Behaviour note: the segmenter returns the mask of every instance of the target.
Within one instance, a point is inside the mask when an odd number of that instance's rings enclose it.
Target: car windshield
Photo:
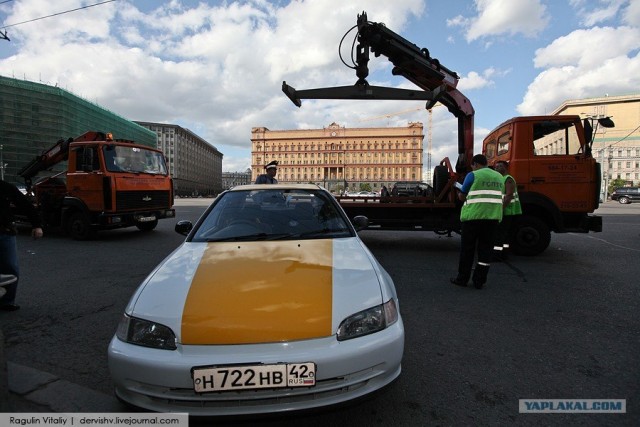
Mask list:
[[[351,237],[353,232],[337,203],[330,195],[320,190],[296,189],[267,189],[263,190],[231,191],[221,194],[194,234],[192,240],[193,242],[281,240],[310,239]]]
[[[108,145],[103,148],[106,165],[107,170],[113,172],[128,172],[167,175],[167,171],[166,164],[163,155],[159,152],[138,147],[118,145]]]

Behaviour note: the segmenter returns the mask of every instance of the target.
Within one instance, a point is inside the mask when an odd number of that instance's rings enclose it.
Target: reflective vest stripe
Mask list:
[[[474,176],[474,180],[466,197],[466,201],[462,208],[460,219],[461,221],[478,220],[502,220],[502,209],[504,185],[503,177],[497,172],[487,168],[482,168],[473,172]]]
[[[473,199],[468,199],[467,202],[468,204],[481,203],[487,203],[502,204],[502,202],[501,198],[475,198]]]
[[[508,205],[504,209],[503,215],[518,215],[522,214],[522,209],[516,184],[514,191],[513,198]],[[512,179],[515,186],[515,179],[509,175],[505,175],[505,183],[510,178]],[[506,184],[505,187],[506,189]]]

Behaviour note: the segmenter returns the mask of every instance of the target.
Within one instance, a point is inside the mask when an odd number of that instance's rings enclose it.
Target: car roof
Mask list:
[[[254,184],[240,185],[232,188],[228,191],[251,191],[260,190],[277,189],[281,190],[288,189],[313,190],[318,190],[327,191],[322,187],[315,184],[282,184]]]

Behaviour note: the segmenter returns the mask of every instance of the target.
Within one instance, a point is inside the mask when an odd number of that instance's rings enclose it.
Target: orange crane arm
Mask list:
[[[384,99],[407,100],[427,100],[426,109],[430,110],[440,101],[458,120],[458,157],[455,168],[458,173],[469,172],[473,154],[474,110],[470,100],[457,89],[459,77],[456,73],[441,65],[437,59],[431,58],[427,49],[422,49],[390,30],[383,24],[368,21],[364,11],[357,19],[358,32],[356,54],[356,75],[358,79],[354,86],[348,86],[302,90],[297,90],[283,82],[282,90],[297,106],[301,106],[301,99]],[[370,51],[377,56],[384,55],[394,64],[392,74],[402,76],[418,86],[422,91],[372,86],[366,81]]]

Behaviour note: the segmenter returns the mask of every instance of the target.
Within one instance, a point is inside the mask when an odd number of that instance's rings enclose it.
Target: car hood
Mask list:
[[[381,284],[383,270],[358,238],[246,242],[185,243],[172,254],[147,278],[134,297],[127,310],[130,315],[161,323],[173,330],[180,343],[193,345],[240,344],[278,342],[325,337],[335,334],[340,322],[350,315],[383,303]]]

